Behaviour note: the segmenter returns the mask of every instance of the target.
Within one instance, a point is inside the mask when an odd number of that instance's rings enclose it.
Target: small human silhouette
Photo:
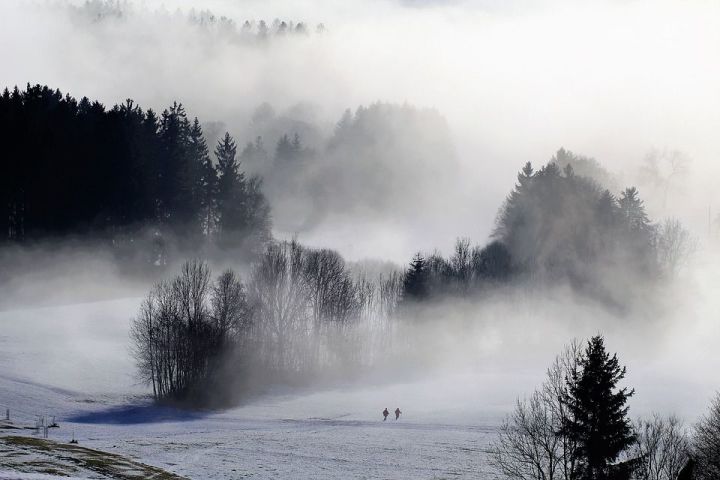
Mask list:
[[[397,421],[399,417],[402,412],[401,411],[398,406],[398,408],[396,408],[395,413],[394,411],[396,418]]]
[[[387,408],[386,407],[382,413],[384,418],[383,417],[383,421],[387,421],[386,420],[389,414],[389,412]]]

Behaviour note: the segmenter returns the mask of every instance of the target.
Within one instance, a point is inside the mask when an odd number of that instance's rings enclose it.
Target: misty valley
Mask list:
[[[351,2],[260,0],[72,0],[27,2],[11,0],[0,6],[0,107],[0,479],[315,479],[720,480],[720,410],[719,357],[720,217],[718,209],[720,72],[711,62],[720,47],[720,7],[710,2],[592,0],[583,6],[564,0],[521,2],[376,0]]]

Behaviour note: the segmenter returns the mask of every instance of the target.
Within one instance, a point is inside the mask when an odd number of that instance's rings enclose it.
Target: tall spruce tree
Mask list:
[[[237,147],[235,142],[228,132],[219,142],[215,150],[217,161],[218,193],[217,197],[218,209],[218,229],[221,237],[226,241],[246,228],[245,210],[247,206],[245,197],[246,183],[244,173],[239,171],[239,165],[236,159]]]
[[[202,234],[206,237],[210,237],[214,231],[216,222],[216,200],[218,184],[217,173],[210,157],[208,148],[199,121],[195,118],[189,132],[189,152],[192,166],[190,170],[192,174],[193,197],[199,211],[199,220],[202,230]]]
[[[634,394],[634,390],[618,387],[618,383],[625,377],[626,369],[620,365],[616,354],[610,355],[605,348],[603,337],[598,335],[590,339],[582,356],[579,360],[579,369],[567,379],[568,391],[563,401],[567,406],[570,413],[564,421],[563,434],[576,443],[577,447],[578,480],[608,480],[614,478],[614,473],[617,468],[614,464],[621,453],[631,445],[635,439],[628,415],[627,399]]]
[[[190,124],[182,104],[174,103],[172,107],[164,111],[161,117],[159,133],[161,149],[160,154],[160,165],[158,183],[158,191],[161,208],[160,218],[162,222],[181,228],[184,234],[184,228],[194,220],[193,201],[192,193],[193,189],[188,146]]]
[[[649,231],[650,227],[650,222],[645,210],[643,202],[639,197],[639,191],[634,187],[630,187],[623,191],[618,202],[620,209],[621,216],[627,227],[631,232],[645,233]]]
[[[405,274],[403,281],[403,299],[419,301],[424,299],[428,296],[429,290],[429,272],[426,260],[421,253],[417,253],[413,258],[409,268]]]

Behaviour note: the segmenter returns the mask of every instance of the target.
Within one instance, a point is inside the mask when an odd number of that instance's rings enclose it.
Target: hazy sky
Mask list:
[[[328,239],[354,258],[374,253],[373,238],[382,239],[386,257],[402,259],[415,249],[448,248],[457,235],[469,235],[481,242],[489,234],[497,208],[511,187],[517,170],[525,161],[544,162],[561,146],[596,158],[631,182],[641,158],[651,148],[677,148],[693,159],[691,173],[692,195],[679,198],[671,213],[682,216],[699,229],[706,225],[707,207],[720,204],[712,179],[719,173],[720,88],[720,3],[713,1],[501,1],[277,0],[150,0],[134,2],[133,14],[125,21],[91,25],[71,21],[65,9],[42,7],[51,3],[10,1],[0,5],[0,85],[42,83],[110,104],[132,97],[144,106],[160,109],[179,99],[203,121],[222,121],[232,132],[245,125],[250,111],[265,100],[281,110],[299,102],[314,102],[323,121],[335,122],[344,109],[381,100],[436,108],[448,119],[464,170],[458,179],[458,188],[470,204],[457,210],[451,227],[428,233],[427,225],[407,225],[389,232],[386,225],[363,225],[369,244],[357,245],[357,225],[337,218],[332,229],[308,233],[308,240]],[[208,8],[237,20],[283,18],[328,25],[327,35],[273,42],[265,48],[250,47],[191,29],[183,19],[153,14],[157,9],[184,10]]]

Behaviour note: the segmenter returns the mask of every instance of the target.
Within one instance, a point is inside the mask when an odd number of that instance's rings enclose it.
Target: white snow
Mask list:
[[[501,376],[464,374],[367,386],[350,385],[321,391],[289,392],[280,390],[237,408],[221,412],[191,412],[151,406],[146,387],[137,384],[129,351],[127,329],[140,299],[134,298],[94,303],[0,312],[0,417],[8,407],[14,422],[33,426],[38,415],[55,416],[61,428],[48,431],[51,439],[67,442],[74,436],[82,446],[116,453],[193,479],[214,478],[428,478],[478,478],[487,469],[483,452],[508,404],[490,392],[503,382]],[[398,406],[404,411],[399,421],[382,421],[382,408],[393,410]],[[42,479],[51,477],[1,473],[0,478]],[[36,434],[29,430],[20,434]]]
[[[301,479],[357,478],[378,479],[489,478],[486,450],[503,416],[512,408],[516,398],[532,391],[542,380],[546,369],[563,342],[573,337],[568,332],[531,327],[533,318],[518,317],[510,345],[507,332],[489,347],[493,351],[461,371],[444,368],[407,379],[389,365],[382,370],[382,378],[317,390],[291,391],[280,389],[237,408],[220,412],[191,412],[151,406],[147,387],[137,383],[129,350],[128,327],[141,299],[135,297],[102,302],[4,311],[0,312],[0,419],[9,407],[13,421],[33,426],[38,415],[55,416],[61,428],[49,430],[50,439],[68,441],[74,436],[82,446],[108,451],[194,479],[218,478]],[[674,341],[651,349],[634,349],[638,338],[649,338],[647,327],[637,326],[628,333],[626,328],[610,331],[609,342],[628,366],[628,381],[638,392],[631,403],[631,415],[679,412],[690,423],[703,411],[714,386],[707,384],[707,375],[688,376],[686,362],[693,362],[692,349],[674,347],[678,339],[694,340],[695,351],[718,337],[715,329],[701,341],[686,325],[684,334],[673,334]],[[392,415],[383,423],[380,411],[402,409],[403,415],[397,423]],[[12,476],[0,468],[0,478],[44,478]],[[592,333],[598,328],[588,321],[582,328]],[[452,358],[453,342],[443,344]],[[500,316],[507,325],[511,315]],[[466,338],[465,349],[475,340]],[[567,314],[575,323],[576,315]]]

